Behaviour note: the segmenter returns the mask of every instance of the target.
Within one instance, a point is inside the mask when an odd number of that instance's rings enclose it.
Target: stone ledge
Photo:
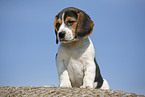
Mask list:
[[[132,97],[145,97],[144,95],[137,95],[134,93],[128,93],[121,91],[108,90],[94,89],[73,88],[68,88],[52,87],[13,87],[8,86],[4,87],[0,87],[0,97],[28,97],[34,96],[37,97],[43,96],[44,97],[57,96],[61,97],[62,96],[67,96],[71,97],[76,96],[93,96],[98,97],[103,96],[101,97],[108,96],[106,97],[112,96],[110,97],[115,96],[113,97],[117,96]]]

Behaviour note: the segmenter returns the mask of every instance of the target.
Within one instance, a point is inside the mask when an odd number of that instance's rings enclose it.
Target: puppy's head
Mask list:
[[[54,23],[56,38],[56,43],[58,43],[58,41],[63,43],[67,43],[81,39],[84,39],[91,35],[91,34],[93,30],[94,24],[90,17],[83,11],[76,8],[70,7],[65,9],[64,9],[59,13],[57,14],[55,18]]]

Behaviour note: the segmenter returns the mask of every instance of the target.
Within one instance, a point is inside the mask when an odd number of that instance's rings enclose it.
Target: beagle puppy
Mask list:
[[[59,77],[60,83],[60,87],[68,87],[87,88],[92,88],[109,89],[109,87],[108,82],[104,79],[102,78],[99,67],[96,61],[95,56],[95,52],[93,44],[90,38],[89,37],[91,34],[93,30],[94,26],[94,24],[90,17],[83,11],[76,8],[70,7],[64,9],[56,15],[54,22],[55,31],[56,37],[56,43],[61,42],[60,46],[59,47],[58,52],[56,56],[56,60],[57,70]]]

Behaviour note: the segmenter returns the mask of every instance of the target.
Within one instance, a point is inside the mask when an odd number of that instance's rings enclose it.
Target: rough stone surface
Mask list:
[[[86,97],[90,96],[88,97],[110,97],[108,96],[114,97],[118,96],[125,97],[145,97],[144,95],[137,95],[134,93],[126,93],[122,91],[107,90],[95,89],[91,89],[75,88],[68,88],[52,87],[13,87],[7,86],[5,87],[0,87],[0,97],[61,97],[63,96],[68,97],[72,97],[76,96],[75,97],[79,96],[79,97],[81,96]]]

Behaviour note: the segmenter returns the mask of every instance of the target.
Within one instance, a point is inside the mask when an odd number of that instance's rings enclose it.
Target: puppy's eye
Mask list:
[[[56,23],[56,28],[59,29],[60,25],[60,23]]]
[[[69,26],[73,25],[75,22],[76,21],[68,21],[67,24]]]

